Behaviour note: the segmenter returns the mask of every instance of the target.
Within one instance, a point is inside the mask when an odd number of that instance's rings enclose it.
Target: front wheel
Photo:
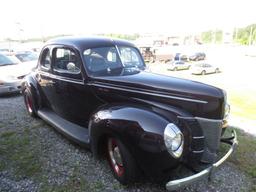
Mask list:
[[[115,178],[121,183],[124,184],[128,184],[133,182],[137,179],[138,171],[135,161],[131,154],[125,146],[119,139],[113,137],[109,137],[107,141],[107,150],[108,158],[110,166]]]
[[[36,114],[36,109],[34,100],[32,94],[28,88],[26,88],[23,94],[24,96],[24,100],[27,111],[28,112],[30,116],[34,117],[38,116]]]

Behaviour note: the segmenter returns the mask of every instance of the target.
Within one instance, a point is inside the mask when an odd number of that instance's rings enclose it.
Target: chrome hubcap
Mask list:
[[[29,112],[32,113],[32,102],[30,98],[28,97],[30,96],[26,96],[26,100],[27,106]]]
[[[121,166],[123,166],[121,155],[118,147],[115,147],[114,150],[113,154],[114,158],[118,165],[119,164]]]
[[[124,170],[123,163],[120,151],[115,139],[112,138],[108,140],[108,152],[110,160],[110,163],[113,169],[118,176],[122,176],[124,172]]]

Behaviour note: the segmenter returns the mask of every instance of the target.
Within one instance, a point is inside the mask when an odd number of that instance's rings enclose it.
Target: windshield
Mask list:
[[[32,53],[19,53],[15,55],[21,62],[25,62],[37,60],[37,58],[38,58],[36,54]]]
[[[2,55],[0,53],[0,66],[11,65],[19,63],[18,61],[13,58],[14,57]]]
[[[144,63],[139,53],[136,48],[130,47],[126,47],[122,46],[115,48],[117,47],[111,46],[113,47],[105,47],[86,49],[83,53],[84,58],[86,66],[90,74],[90,75],[97,76],[109,76],[120,75],[120,74],[124,69],[133,68],[140,69],[144,69],[145,67]]]

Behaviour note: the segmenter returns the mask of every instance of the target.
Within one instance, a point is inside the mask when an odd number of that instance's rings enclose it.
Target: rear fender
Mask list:
[[[35,102],[35,103],[37,110],[41,105],[41,97],[39,91],[39,86],[36,80],[32,74],[30,74],[26,76],[25,77],[22,82],[22,90],[21,88],[22,93],[24,92],[27,87],[30,91],[32,95]]]

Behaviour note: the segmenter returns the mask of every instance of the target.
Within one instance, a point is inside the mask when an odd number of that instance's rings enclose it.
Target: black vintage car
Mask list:
[[[95,157],[100,157],[105,154],[108,158],[110,166],[116,179],[123,184],[134,182],[140,175],[157,176],[168,174],[181,164],[194,169],[202,164],[209,166],[195,174],[181,179],[170,181],[165,185],[168,190],[173,190],[201,179],[203,177],[209,177],[212,171],[226,160],[233,151],[237,143],[235,131],[231,138],[220,138],[226,127],[226,121],[229,111],[229,105],[227,104],[225,92],[219,88],[192,81],[150,73],[145,70],[145,65],[139,50],[131,43],[125,41],[96,37],[79,38],[74,36],[50,40],[42,50],[40,55],[37,68],[25,78],[22,84],[22,89],[27,110],[31,116],[38,116],[50,124],[67,137],[80,144],[89,148]],[[221,141],[232,145],[225,156],[218,160],[217,153]]]

